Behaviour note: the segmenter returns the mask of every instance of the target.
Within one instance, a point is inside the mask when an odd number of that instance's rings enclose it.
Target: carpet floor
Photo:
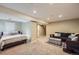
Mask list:
[[[52,44],[47,43],[48,39],[45,37],[41,37],[39,38],[34,40],[26,44],[23,44],[10,48],[3,51],[0,51],[0,55],[70,55],[68,53],[64,52],[61,46],[59,46]]]

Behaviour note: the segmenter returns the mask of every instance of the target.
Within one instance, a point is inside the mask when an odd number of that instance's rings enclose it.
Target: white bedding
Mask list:
[[[20,34],[18,35],[7,36],[3,36],[0,40],[0,48],[2,49],[4,45],[10,43],[23,40],[28,38],[27,37],[26,35],[22,35]]]

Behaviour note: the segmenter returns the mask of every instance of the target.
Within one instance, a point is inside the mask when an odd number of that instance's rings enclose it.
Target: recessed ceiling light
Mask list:
[[[35,10],[33,10],[33,13],[36,14],[38,12]]]
[[[64,15],[61,14],[57,16],[59,17],[60,18]]]

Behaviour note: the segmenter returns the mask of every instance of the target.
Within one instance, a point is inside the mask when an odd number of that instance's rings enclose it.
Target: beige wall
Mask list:
[[[32,23],[32,40],[35,40],[37,37],[37,23],[33,22]]]
[[[55,22],[47,25],[46,28],[46,34],[48,37],[50,33],[51,34],[55,32],[66,32],[75,33],[79,33],[79,19],[72,19],[74,20],[69,20],[65,21]]]
[[[38,23],[38,28],[37,29],[38,35],[37,33],[38,37],[45,36],[45,29],[44,25],[39,25]]]
[[[45,31],[43,25],[41,25],[36,22],[32,22],[32,40],[34,40],[40,37],[45,35]]]

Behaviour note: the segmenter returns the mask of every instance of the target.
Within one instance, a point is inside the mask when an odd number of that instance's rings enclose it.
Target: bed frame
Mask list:
[[[2,47],[4,48],[0,50],[3,51],[3,50],[9,48],[22,44],[27,43],[27,39],[23,39],[25,40],[18,41],[11,43],[7,44]]]

